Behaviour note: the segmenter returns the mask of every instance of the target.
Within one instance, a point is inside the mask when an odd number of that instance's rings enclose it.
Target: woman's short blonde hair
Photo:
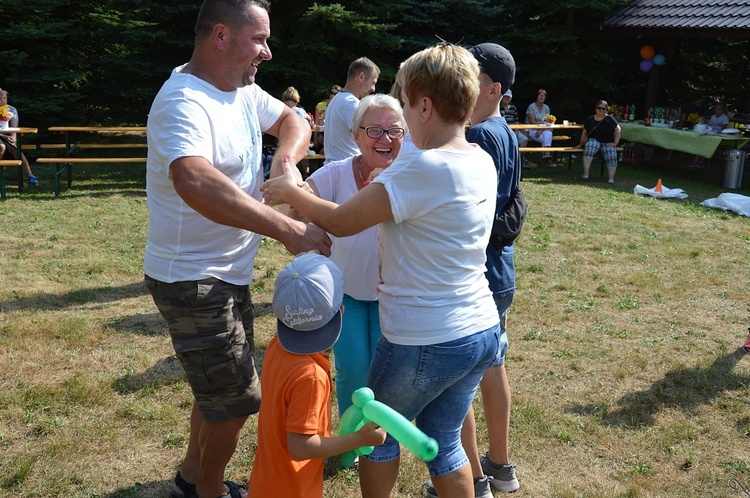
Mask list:
[[[300,101],[300,95],[298,91],[293,87],[288,87],[283,93],[281,99],[283,101],[293,101],[298,104]]]
[[[447,122],[466,122],[476,102],[479,92],[479,66],[474,56],[465,48],[447,43],[440,43],[414,54],[401,64],[396,80],[403,90],[410,103],[426,96],[430,98],[439,117]]]

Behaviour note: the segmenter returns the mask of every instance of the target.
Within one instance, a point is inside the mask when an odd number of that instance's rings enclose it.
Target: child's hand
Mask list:
[[[378,446],[384,443],[387,434],[384,429],[373,422],[369,422],[362,427],[356,434],[362,438],[361,444],[358,446]]]

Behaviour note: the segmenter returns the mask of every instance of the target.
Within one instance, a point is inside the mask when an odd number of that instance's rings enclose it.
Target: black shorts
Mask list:
[[[1,159],[8,160],[15,160],[19,159],[19,155],[17,146],[9,141],[9,137],[8,137],[0,133],[0,140],[5,146],[5,151]]]

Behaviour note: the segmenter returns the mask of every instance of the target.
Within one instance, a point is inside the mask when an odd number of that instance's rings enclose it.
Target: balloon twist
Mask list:
[[[433,460],[438,452],[438,443],[415,426],[402,415],[386,405],[374,399],[374,394],[371,389],[364,387],[355,391],[352,395],[353,404],[342,415],[339,426],[339,435],[341,436],[358,431],[363,425],[370,421],[376,423],[416,456],[426,462]],[[374,446],[367,446],[343,453],[341,460],[342,466],[347,467],[352,466],[357,455],[369,455],[374,450]]]

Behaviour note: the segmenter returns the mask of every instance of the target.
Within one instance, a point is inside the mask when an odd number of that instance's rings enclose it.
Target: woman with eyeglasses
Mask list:
[[[617,150],[620,140],[621,129],[614,117],[608,115],[608,105],[606,101],[600,99],[595,105],[595,114],[586,119],[579,146],[584,149],[583,162],[583,179],[588,179],[591,164],[596,153],[601,151],[608,170],[608,183],[613,184],[618,161],[618,154]]]
[[[333,243],[331,259],[345,276],[344,314],[341,335],[333,348],[337,375],[335,380],[338,405],[340,416],[352,403],[352,393],[357,389],[365,386],[369,367],[381,332],[377,297],[378,271],[378,259],[377,228],[373,226],[355,235],[344,237],[331,236]],[[353,117],[354,138],[361,153],[345,160],[332,162],[317,170],[306,181],[313,193],[322,199],[342,205],[368,184],[371,179],[390,166],[399,154],[406,130],[401,107],[397,100],[388,95],[375,94],[361,99]]]
[[[376,399],[402,414],[438,443],[439,453],[427,465],[434,488],[441,497],[474,498],[474,489],[471,469],[460,439],[461,428],[480,381],[498,353],[500,337],[499,318],[485,275],[486,252],[495,211],[497,175],[491,156],[465,138],[465,125],[479,94],[479,66],[473,55],[463,47],[442,43],[418,52],[402,63],[396,77],[404,104],[404,117],[417,150],[402,155],[358,193],[341,205],[327,202],[300,189],[288,164],[283,175],[266,182],[262,188],[268,204],[288,203],[320,227],[337,236],[348,236],[377,225],[380,266],[378,296],[382,333],[367,377],[367,387],[373,390]],[[384,444],[359,460],[360,489],[364,498],[385,498],[391,496],[399,472],[400,444],[389,434]],[[382,128],[397,126],[377,124]]]

